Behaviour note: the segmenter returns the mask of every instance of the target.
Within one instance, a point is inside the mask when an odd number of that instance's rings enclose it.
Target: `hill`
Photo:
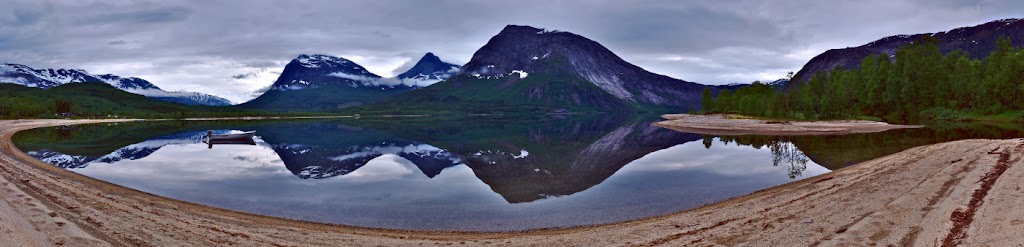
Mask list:
[[[144,79],[133,77],[122,77],[110,74],[98,75],[91,74],[82,69],[34,69],[24,65],[7,63],[9,64],[0,64],[0,83],[9,83],[38,88],[47,89],[70,83],[91,82],[101,82],[109,84],[121,90],[165,101],[191,105],[203,105],[222,106],[231,105],[231,101],[215,96],[201,93],[181,91],[166,91]]]
[[[896,35],[883,38],[861,46],[829,50],[812,58],[793,78],[787,89],[807,81],[817,73],[839,67],[846,69],[859,69],[863,58],[873,55],[880,55],[888,57],[892,60],[897,59],[896,54],[897,50],[922,38],[928,36],[936,38],[939,43],[939,51],[946,54],[955,50],[961,50],[965,52],[973,59],[981,59],[986,57],[994,51],[997,47],[996,41],[1001,37],[1009,38],[1016,47],[1024,46],[1024,19],[1006,19],[998,20],[975,26],[957,28],[945,32],[916,34],[912,35]]]
[[[0,118],[42,118],[65,117],[115,117],[138,118],[180,118],[184,117],[233,116],[245,116],[260,115],[264,113],[248,110],[242,110],[232,107],[202,106],[186,105],[162,101],[123,91],[105,83],[95,82],[82,82],[59,85],[48,89],[38,88],[6,83],[0,83]]]

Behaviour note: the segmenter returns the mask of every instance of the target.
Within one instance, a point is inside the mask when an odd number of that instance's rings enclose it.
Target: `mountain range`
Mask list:
[[[597,42],[569,32],[553,31],[526,26],[508,25],[475,53],[470,61],[454,76],[429,87],[404,94],[400,99],[387,100],[369,108],[398,112],[418,112],[440,110],[479,113],[510,112],[597,112],[666,110],[682,111],[700,108],[700,94],[705,86],[653,73],[625,61]],[[413,106],[407,102],[417,102]]]
[[[291,60],[268,90],[253,100],[240,104],[240,108],[277,111],[329,111],[357,107],[356,111],[403,113],[443,112],[484,113],[517,112],[662,112],[695,110],[700,108],[700,93],[707,86],[653,73],[627,62],[597,42],[572,33],[542,29],[528,26],[508,25],[478,50],[464,67],[443,61],[436,55],[428,52],[410,69],[393,78],[384,78],[345,58],[319,54],[302,54]],[[185,92],[166,92],[145,80],[137,78],[123,78],[112,75],[91,75],[82,70],[35,70],[22,65],[9,65],[3,75],[12,83],[45,88],[72,82],[95,81],[105,82],[123,90],[163,100],[184,103],[227,104],[225,99],[222,103],[210,103],[220,98],[193,93],[186,97]],[[710,86],[716,92],[721,89],[735,89],[744,85]]]
[[[0,83],[10,83],[32,87],[47,89],[70,83],[93,82],[101,82],[109,84],[121,90],[165,101],[190,105],[201,105],[222,106],[231,105],[231,101],[215,96],[201,93],[180,91],[166,91],[143,79],[134,77],[122,77],[110,74],[98,75],[91,74],[82,69],[34,69],[26,65],[6,63],[0,65]]]
[[[897,49],[918,40],[922,37],[927,36],[935,37],[939,42],[939,50],[944,54],[956,50],[961,50],[967,53],[972,58],[978,59],[986,57],[996,48],[996,41],[1001,37],[1009,38],[1016,48],[1024,44],[1024,19],[1002,19],[975,26],[957,28],[945,32],[916,34],[912,35],[897,35],[885,37],[861,46],[829,50],[816,56],[806,63],[794,77],[788,87],[801,84],[819,72],[827,71],[840,66],[845,69],[856,69],[860,67],[861,60],[867,56],[879,54],[887,56],[893,59],[898,59],[895,55]]]
[[[413,68],[395,78],[384,78],[369,71],[355,62],[339,57],[318,54],[310,55],[304,54],[297,57],[288,63],[278,79],[273,83],[268,91],[256,98],[240,105],[241,107],[283,111],[306,110],[314,109],[321,110],[342,109],[385,100],[397,94],[424,87],[451,76],[460,66],[444,62],[432,53],[427,53]]]
[[[260,96],[238,106],[247,109],[281,111],[343,111],[397,114],[409,113],[413,114],[457,112],[466,113],[544,112],[549,113],[594,112],[677,112],[701,109],[701,91],[708,86],[714,92],[724,89],[736,90],[746,84],[707,86],[650,72],[628,62],[597,42],[573,33],[509,24],[473,54],[471,60],[463,66],[445,62],[433,53],[427,53],[410,69],[392,78],[384,78],[345,58],[318,54],[300,55],[289,62],[277,80]],[[995,40],[1006,36],[1018,46],[1024,44],[1024,21],[1017,19],[1004,19],[970,27],[959,28],[944,32],[889,36],[861,46],[826,51],[810,60],[790,81],[780,80],[767,84],[776,88],[790,88],[801,83],[814,74],[837,67],[856,70],[865,56],[880,54],[896,59],[895,50],[928,35],[939,39],[941,52],[963,50],[974,58],[985,58],[995,47]],[[73,82],[104,82],[122,90],[166,101],[188,104],[227,105],[227,100],[206,94],[187,92],[167,92],[141,78],[89,74],[83,70],[49,69],[39,70],[16,64],[2,64],[0,68],[0,81],[45,89]]]

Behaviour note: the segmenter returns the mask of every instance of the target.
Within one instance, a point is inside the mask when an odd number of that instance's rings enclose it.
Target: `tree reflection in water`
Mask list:
[[[802,174],[807,168],[807,163],[810,159],[792,143],[787,141],[775,141],[768,144],[767,145],[771,151],[772,155],[773,166],[777,166],[781,165],[786,166],[789,178],[794,179]]]
[[[766,146],[771,152],[772,156],[773,166],[786,166],[790,180],[801,176],[803,172],[807,169],[807,163],[812,160],[792,142],[787,138],[775,136],[726,136],[718,137],[704,135],[703,140],[706,148],[710,148],[713,139],[718,138],[725,146],[735,141],[736,145],[749,146],[759,149]]]

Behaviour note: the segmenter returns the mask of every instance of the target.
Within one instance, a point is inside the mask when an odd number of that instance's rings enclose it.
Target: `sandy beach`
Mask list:
[[[656,217],[613,224],[574,228],[492,233],[406,231],[321,224],[256,215],[220,209],[153,195],[90,178],[35,160],[13,146],[11,136],[18,131],[39,127],[124,120],[0,120],[0,236],[0,246],[182,246],[242,245],[246,246],[435,245],[570,246],[743,245],[758,246],[863,245],[929,246],[959,244],[967,246],[1017,246],[1024,241],[1024,181],[1024,139],[992,140],[963,140],[918,147],[858,164],[829,173],[778,186],[703,207]],[[889,128],[885,126],[831,130],[837,125],[827,125],[820,133]],[[799,126],[815,130],[815,126]]]
[[[667,120],[655,123],[656,126],[692,133],[711,135],[840,135],[845,134],[879,132],[893,129],[910,128],[921,128],[921,125],[898,125],[881,122],[857,120],[823,121],[778,121],[743,118],[742,116],[736,116],[719,114],[707,115],[681,114],[666,114],[661,117]]]

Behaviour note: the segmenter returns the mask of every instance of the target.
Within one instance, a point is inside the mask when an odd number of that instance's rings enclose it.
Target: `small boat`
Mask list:
[[[251,140],[254,137],[255,131],[250,131],[238,133],[218,134],[212,134],[212,131],[209,131],[207,137],[210,140],[237,140],[241,139],[242,140],[247,139]]]
[[[219,139],[205,140],[202,142],[208,144],[211,149],[213,145],[256,145],[255,141],[250,138],[241,138],[237,139]]]

